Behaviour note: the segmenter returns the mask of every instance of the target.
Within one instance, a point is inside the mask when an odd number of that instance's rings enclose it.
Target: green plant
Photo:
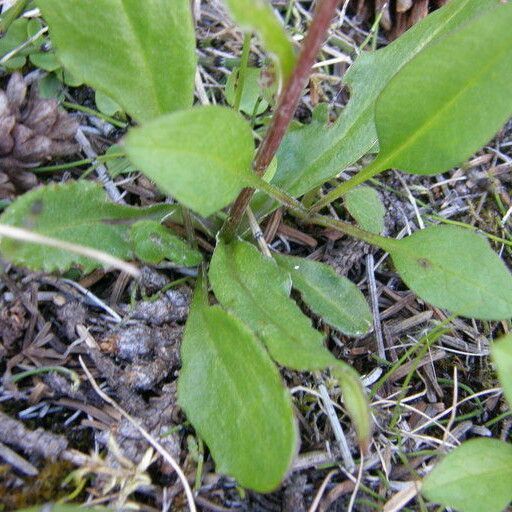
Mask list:
[[[302,371],[330,370],[341,386],[345,406],[354,423],[361,449],[366,450],[371,438],[371,413],[358,373],[327,351],[323,337],[290,296],[292,287],[299,291],[304,302],[329,325],[348,336],[359,336],[369,331],[372,317],[361,291],[324,264],[278,255],[273,259],[242,238],[247,233],[242,221],[248,205],[258,220],[282,204],[301,221],[333,229],[375,245],[390,253],[396,269],[408,286],[424,300],[459,315],[492,321],[512,318],[512,276],[483,237],[454,226],[431,226],[399,241],[381,236],[383,208],[370,188],[354,188],[389,167],[415,174],[437,174],[461,163],[488,141],[512,114],[512,5],[498,0],[453,0],[385,49],[360,55],[346,77],[353,96],[338,121],[330,128],[316,117],[311,125],[287,131],[338,1],[321,1],[299,56],[265,0],[225,0],[235,19],[246,31],[258,33],[275,61],[279,94],[270,124],[256,152],[251,124],[236,110],[219,106],[192,106],[196,65],[193,27],[189,0],[147,0],[143,11],[138,0],[77,0],[64,6],[60,0],[38,0],[61,66],[79,80],[109,97],[140,125],[126,135],[123,157],[180,203],[141,209],[111,203],[100,186],[84,181],[38,188],[17,199],[0,217],[0,223],[28,229],[52,238],[91,246],[126,259],[134,256],[153,263],[166,258],[183,265],[198,265],[200,256],[161,224],[167,217],[217,236],[218,242],[207,273],[198,280],[182,346],[183,366],[179,381],[179,400],[190,421],[209,447],[219,470],[236,477],[242,485],[263,492],[274,490],[289,469],[299,442],[289,393],[280,378],[275,364]],[[0,252],[11,261],[36,269],[63,271],[76,264],[89,271],[100,263],[50,247],[43,249],[4,237],[0,242]],[[315,190],[365,154],[379,152],[371,165],[312,204],[298,199]],[[244,81],[254,80],[243,58],[231,104],[258,116],[258,102],[244,95]],[[323,207],[343,196],[356,225],[319,214]],[[210,306],[208,281],[219,304]],[[227,220],[221,210],[233,203]]]
[[[482,510],[489,512],[502,512],[512,500],[512,444],[504,441],[483,438],[467,441],[455,449],[443,459],[425,479],[422,486],[422,492],[429,499],[457,509],[463,512],[478,512]],[[493,357],[508,405],[512,405],[512,336],[508,335],[493,346]]]

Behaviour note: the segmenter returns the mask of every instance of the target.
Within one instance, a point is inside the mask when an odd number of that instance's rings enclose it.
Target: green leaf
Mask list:
[[[358,375],[349,365],[334,358],[323,344],[323,336],[311,326],[310,320],[302,314],[296,303],[289,297],[291,285],[289,273],[280,269],[275,262],[259,253],[255,247],[245,242],[237,241],[227,244],[219,241],[210,264],[209,277],[214,292],[220,303],[247,324],[264,343],[273,359],[281,365],[297,370],[317,371],[330,367],[339,380],[347,409],[354,423],[362,447],[366,447],[371,436],[371,417],[367,400]]]
[[[151,217],[162,218],[176,207],[171,205],[157,205],[150,208],[142,209],[113,203],[109,201],[102,187],[87,181],[80,181],[61,184],[53,184],[33,190],[21,196],[8,207],[0,216],[0,223],[27,229],[46,236],[97,249],[122,259],[132,258],[132,251],[128,235],[129,223],[121,221]],[[30,243],[24,243],[3,237],[0,241],[0,253],[14,263],[35,270],[50,272],[56,270],[66,271],[73,265],[80,265],[87,271],[98,267],[99,263],[88,258],[62,250]]]
[[[108,116],[113,116],[117,113],[122,111],[120,105],[107,95],[99,91],[95,91],[95,102],[98,110],[102,113]]]
[[[286,33],[282,24],[274,13],[269,0],[225,0],[226,3],[234,19],[244,30],[257,32],[261,39],[264,46],[276,60],[284,83],[293,71],[295,64],[295,53],[291,41]]]
[[[109,96],[138,121],[144,121],[162,114],[192,106],[196,60],[195,53],[195,36],[189,0],[173,0],[171,4],[166,0],[146,0],[142,6],[140,0],[86,0],[67,2],[64,9],[61,0],[38,0],[38,4],[50,29],[50,35],[57,51],[57,56],[67,70],[84,82]]]
[[[378,234],[382,233],[385,227],[384,218],[386,211],[376,190],[367,186],[361,186],[350,190],[344,196],[344,205],[350,214],[356,221],[360,227],[367,231]]]
[[[332,361],[332,356],[323,345],[323,336],[311,326],[310,320],[304,316],[297,305],[289,296],[291,285],[289,274],[281,270],[274,261],[264,256],[253,246],[240,240],[229,244],[218,242],[210,265],[209,276],[214,293],[221,304],[250,326],[265,344],[271,355],[278,363],[297,370],[317,370],[328,366]]]
[[[135,255],[143,261],[153,264],[158,264],[165,259],[167,259],[179,265],[190,267],[199,265],[202,261],[201,253],[193,249],[185,242],[170,232],[170,230],[156,221],[139,221],[132,225],[130,232],[130,236],[133,244]]]
[[[248,123],[237,113],[230,109],[217,106],[207,106],[194,108],[163,116],[131,131],[126,140],[126,149],[129,159],[158,185],[163,192],[172,195],[185,205],[205,217],[226,206],[233,201],[242,188],[254,183],[256,178],[251,169],[254,147],[252,131]]]
[[[289,131],[278,152],[278,169],[272,184],[297,197],[321,185],[361,158],[376,145],[377,139],[374,117],[376,101],[380,94],[395,74],[416,55],[422,50],[446,34],[462,26],[474,17],[489,10],[499,7],[500,0],[451,0],[442,8],[431,14],[415,25],[398,39],[383,49],[373,52],[363,52],[349,69],[345,77],[345,83],[350,87],[351,99],[332,128],[320,123],[313,123],[298,130]],[[254,199],[252,207],[255,213],[260,217],[276,208],[276,203],[259,193]]]
[[[478,439],[465,442],[444,458],[425,479],[422,488],[422,492],[428,500],[455,508],[461,512],[500,512],[505,509],[512,499],[512,445],[493,439]]]
[[[240,110],[249,116],[262,114],[268,108],[269,104],[265,99],[262,99],[262,90],[260,84],[261,69],[258,68],[248,67],[245,72],[245,79],[240,104]],[[225,93],[226,99],[231,106],[234,106],[236,89],[239,73],[239,69],[235,69],[229,76],[226,84]]]
[[[463,162],[490,139],[512,115],[512,30],[512,4],[501,3],[497,8],[469,22],[459,30],[446,36],[437,43],[422,51],[398,73],[383,91],[376,105],[376,122],[381,150],[378,159],[373,165],[379,169],[396,168],[417,174],[431,174],[446,171]]]
[[[282,382],[279,373],[261,343],[242,322],[217,306],[207,307],[199,304],[196,296],[187,322],[181,350],[182,364],[178,386],[179,402],[193,426],[209,447],[219,472],[234,476],[241,485],[262,492],[269,492],[277,488],[287,472],[297,449],[298,439],[290,396]]]
[[[0,39],[0,58],[4,58],[9,53],[22,44],[28,39],[27,31],[29,20],[22,18],[17,18],[11,25],[6,33]],[[26,62],[26,57],[29,52],[29,48],[24,48],[17,53],[3,64],[6,68],[14,70],[23,67]]]
[[[290,272],[293,287],[300,291],[303,300],[311,309],[316,314],[324,321],[346,335],[355,336],[360,336],[367,333],[372,324],[370,309],[362,293],[351,281],[344,277],[338,276],[332,268],[328,265],[303,258],[278,255],[274,255],[278,265]]]
[[[389,248],[394,264],[407,286],[423,299],[438,307],[446,309],[463,316],[486,320],[498,320],[512,318],[512,276],[498,256],[492,251],[486,240],[471,231],[452,226],[434,226],[417,232],[410,236],[398,241],[392,241]]]
[[[493,359],[497,368],[498,376],[506,398],[509,404],[509,407],[512,408],[512,335],[509,334],[493,344],[492,351]]]

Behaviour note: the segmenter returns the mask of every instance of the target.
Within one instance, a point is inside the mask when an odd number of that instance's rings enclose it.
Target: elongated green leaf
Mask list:
[[[387,47],[375,52],[363,52],[349,69],[345,77],[345,82],[351,89],[351,99],[334,125],[330,127],[317,123],[289,132],[285,138],[278,152],[278,169],[272,183],[297,197],[322,184],[356,161],[377,145],[377,135],[374,118],[376,100],[394,75],[418,53],[451,31],[455,30],[480,14],[499,7],[501,0],[452,0],[443,7],[428,16]],[[252,208],[259,217],[276,208],[276,203],[260,193],[254,200]],[[420,76],[424,76],[424,69]]]
[[[269,0],[224,0],[236,22],[245,30],[257,32],[261,39],[265,48],[277,61],[281,75],[284,82],[291,74],[295,65],[295,55],[291,41],[287,35],[282,25],[274,13]]]
[[[280,364],[299,370],[316,370],[326,367],[332,362],[331,355],[323,345],[323,336],[311,326],[310,320],[304,316],[294,301],[289,298],[291,283],[288,273],[281,270],[276,263],[260,254],[254,246],[241,241],[228,244],[219,242],[214,253],[210,266],[209,276],[214,293],[221,304],[233,312],[251,327],[266,345],[272,357]]]
[[[414,173],[429,174],[446,171],[462,162],[489,140],[512,115],[512,64],[512,4],[501,3],[496,9],[473,20],[457,31],[445,37],[419,54],[397,74],[384,90],[378,100],[376,108],[376,121],[381,151],[375,166],[380,169],[395,168]]]
[[[408,237],[392,244],[389,249],[396,267],[406,284],[422,298],[438,307],[445,308],[457,314],[468,317],[491,320],[507,319],[512,317],[512,276],[498,256],[492,251],[487,241],[475,233],[453,226],[435,226],[419,231]]]
[[[360,186],[349,191],[344,197],[344,204],[350,214],[362,228],[373,233],[380,234],[384,229],[384,218],[386,211],[376,190],[367,186]]]
[[[492,348],[492,353],[495,364],[497,368],[499,379],[505,395],[509,404],[510,408],[512,408],[512,335],[510,335],[504,337],[495,343]]]
[[[102,187],[88,181],[81,181],[55,185],[50,185],[36,189],[21,196],[0,215],[0,223],[27,229],[46,236],[101,250],[122,259],[132,258],[132,250],[128,235],[129,223],[119,221],[134,220],[152,217],[160,219],[177,207],[170,205],[159,205],[145,209],[116,204],[109,201]],[[15,263],[32,269],[45,271],[66,270],[72,265],[81,265],[86,271],[100,266],[97,262],[70,252],[31,243],[24,243],[5,238],[0,240],[0,253],[6,258]]]
[[[344,277],[338,276],[332,268],[328,265],[303,258],[278,255],[274,256],[280,266],[290,272],[293,287],[300,291],[302,298],[314,312],[321,317],[324,321],[345,334],[353,336],[360,336],[367,333],[372,323],[370,309],[362,293],[351,281]]]
[[[324,347],[322,335],[311,327],[311,321],[302,314],[295,302],[289,298],[291,284],[288,272],[281,270],[276,263],[260,254],[254,246],[244,242],[238,241],[230,244],[218,243],[210,265],[209,277],[216,297],[223,306],[232,311],[250,327],[264,343],[273,359],[280,364],[296,370],[305,370],[314,371],[330,367],[339,380],[347,409],[354,423],[362,448],[366,447],[371,436],[371,417],[367,400],[358,375],[350,366],[338,360]]]
[[[144,0],[84,0],[68,2],[64,6],[61,0],[38,0],[38,4],[49,26],[51,39],[56,47],[58,56],[65,68],[84,82],[108,95],[128,113],[140,122],[168,112],[190,107],[193,99],[195,68],[195,38],[189,0]]]
[[[256,178],[250,169],[254,152],[254,145],[251,128],[239,114],[230,109],[216,106],[209,106],[190,109],[163,116],[131,131],[126,140],[126,149],[129,159],[157,184],[162,191],[172,195],[185,205],[204,216],[208,216],[230,203],[244,186],[252,184]]]
[[[493,439],[477,439],[465,442],[444,458],[425,479],[422,488],[422,493],[430,500],[456,509],[460,512],[502,512],[512,499],[512,445]]]
[[[279,485],[289,468],[298,446],[297,432],[290,397],[280,378],[278,371],[259,340],[254,335],[242,322],[217,306],[207,307],[199,304],[196,297],[187,322],[181,351],[183,366],[180,373],[178,388],[179,402],[196,430],[206,442],[216,463],[218,471],[235,477],[241,485],[262,492],[272,491]]]
[[[167,228],[156,221],[139,221],[132,225],[130,232],[130,236],[132,241],[135,254],[143,261],[154,264],[157,264],[166,259],[183,266],[196,266],[200,264],[202,260],[202,256],[198,251],[193,249],[181,239],[170,232]]]

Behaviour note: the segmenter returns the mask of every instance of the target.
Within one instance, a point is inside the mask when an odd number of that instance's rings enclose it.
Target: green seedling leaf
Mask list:
[[[492,354],[494,362],[497,368],[498,376],[506,398],[511,408],[512,408],[512,335],[508,335],[496,342],[494,344],[492,348]]]
[[[502,512],[512,499],[512,445],[493,439],[477,439],[465,442],[444,458],[425,479],[422,488],[422,492],[427,499],[456,509],[461,512]]]
[[[502,3],[493,10],[469,22],[459,30],[448,35],[424,50],[406,65],[391,81],[381,94],[376,107],[376,122],[381,151],[377,160],[373,165],[377,169],[398,168],[408,172],[420,174],[432,174],[446,171],[464,161],[489,140],[512,115],[512,104],[509,99],[512,93],[512,4]]]
[[[262,492],[269,492],[277,488],[287,472],[298,447],[298,436],[289,394],[282,382],[276,367],[260,342],[242,322],[217,306],[210,307],[200,304],[196,296],[187,322],[181,350],[182,364],[178,386],[178,399],[192,425],[207,444],[216,463],[217,471],[233,476],[243,486]]]
[[[280,269],[274,261],[263,256],[254,246],[240,240],[226,245],[222,241],[217,244],[210,266],[209,277],[214,292],[220,303],[247,324],[264,343],[273,359],[281,365],[297,370],[313,371],[331,368],[334,374],[338,377],[347,409],[354,423],[362,447],[366,447],[371,437],[371,417],[367,400],[358,375],[350,366],[336,359],[323,345],[323,336],[311,326],[310,320],[302,314],[296,303],[289,297],[291,285],[289,273]]]
[[[474,233],[454,226],[435,226],[417,232],[410,236],[398,241],[393,241],[389,248],[396,268],[407,285],[420,297],[438,307],[445,308],[459,315],[485,320],[497,320],[512,318],[512,276],[498,256],[493,252],[486,240]]]
[[[350,88],[351,98],[341,115],[332,127],[322,123],[314,123],[297,130],[290,131],[285,138],[278,152],[278,167],[276,175],[272,183],[278,187],[297,197],[321,185],[358,160],[374,147],[376,150],[377,134],[374,117],[377,98],[395,74],[416,55],[431,44],[448,33],[459,28],[473,18],[492,9],[498,8],[501,0],[451,0],[442,8],[434,12],[415,25],[398,39],[383,49],[373,52],[363,52],[349,69],[345,77],[345,82]],[[276,203],[263,194],[258,194],[252,205],[253,211],[260,217],[276,208]],[[421,77],[426,73],[422,69]]]
[[[315,314],[319,316],[327,323],[346,335],[353,336],[360,336],[367,333],[372,324],[372,319],[369,307],[362,293],[351,281],[344,277],[338,276],[332,268],[328,265],[303,258],[278,255],[274,255],[278,265],[290,273],[293,287],[300,291],[302,298]]]
[[[5,35],[0,38],[0,58],[3,59],[12,51],[25,42],[28,38],[27,34],[29,21],[24,18],[18,18],[12,23]],[[23,48],[12,57],[5,61],[2,65],[11,70],[21,69],[26,63],[26,58],[29,53],[29,48]]]
[[[385,227],[384,223],[384,219],[386,211],[376,190],[367,186],[360,186],[349,191],[344,197],[344,204],[350,214],[356,221],[360,227],[367,231],[378,234],[382,233]]]
[[[33,190],[21,196],[9,206],[5,210],[0,217],[0,223],[27,229],[45,236],[101,250],[121,259],[131,259],[132,250],[128,235],[129,225],[126,221],[152,217],[161,218],[173,211],[176,206],[168,205],[158,205],[145,209],[116,204],[109,201],[102,187],[86,181],[50,185]],[[0,242],[0,253],[14,263],[31,269],[49,272],[57,270],[63,271],[68,269],[73,265],[80,265],[86,271],[99,267],[99,263],[88,258],[59,249],[2,238]]]
[[[120,105],[107,95],[99,91],[95,91],[95,102],[98,110],[102,113],[108,116],[113,116],[117,113],[123,111]]]
[[[267,110],[269,103],[264,99],[262,99],[262,90],[260,84],[260,79],[261,69],[250,67],[245,70],[245,79],[240,104],[239,110],[250,116],[261,114]],[[226,99],[231,106],[234,105],[239,72],[236,68],[229,76],[226,84],[225,93]]]
[[[38,0],[38,4],[49,26],[51,39],[56,48],[57,56],[65,68],[82,81],[109,96],[138,121],[145,121],[163,114],[192,106],[196,63],[195,50],[195,37],[189,0],[146,0],[143,4],[138,0],[84,0],[67,3],[64,9],[61,0]]]
[[[248,123],[237,113],[230,109],[217,106],[205,106],[182,111],[160,117],[130,132],[126,140],[126,149],[129,159],[157,184],[162,191],[173,196],[193,210],[206,217],[229,204],[233,200],[243,187],[252,185],[256,179],[251,167],[254,150],[252,131]]]
[[[199,265],[202,261],[202,256],[198,251],[193,249],[186,243],[178,237],[172,234],[167,228],[156,221],[139,221],[132,225],[130,235],[135,255],[143,261],[153,264],[159,264],[165,259],[169,260],[181,266],[190,267]]]
[[[244,30],[257,32],[264,46],[277,62],[282,79],[284,83],[291,74],[294,68],[296,59],[294,50],[291,41],[286,33],[282,24],[275,14],[268,0],[224,0],[234,19]]]

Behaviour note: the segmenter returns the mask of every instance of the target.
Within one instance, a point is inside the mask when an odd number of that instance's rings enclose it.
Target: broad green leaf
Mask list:
[[[245,79],[240,104],[240,110],[249,116],[262,114],[268,108],[269,104],[262,96],[262,89],[260,85],[260,81],[261,69],[258,68],[248,67],[245,72]],[[239,70],[235,69],[229,76],[226,83],[225,92],[226,99],[231,106],[234,105],[238,80]]]
[[[419,231],[408,237],[390,244],[389,249],[397,270],[407,285],[420,297],[438,307],[444,308],[463,316],[486,320],[498,320],[512,318],[512,276],[498,256],[492,250],[486,240],[471,231],[452,226],[435,226]]]
[[[367,400],[358,375],[352,368],[345,363],[336,359],[323,345],[323,336],[311,326],[310,320],[302,314],[296,303],[289,297],[291,285],[289,273],[280,269],[275,262],[259,253],[255,247],[240,240],[227,244],[219,241],[210,265],[209,277],[214,292],[220,303],[247,324],[264,343],[273,359],[279,364],[297,370],[315,371],[330,368],[339,379],[347,409],[354,423],[362,447],[366,447],[371,436],[371,417]]]
[[[401,70],[386,87],[377,101],[376,110],[376,122],[380,146],[380,154],[374,166],[379,169],[396,168],[413,173],[430,174],[446,171],[465,160],[489,140],[512,115],[512,29],[512,4],[501,3],[497,8],[473,20],[420,53]]]
[[[451,0],[442,8],[429,15],[388,46],[375,52],[363,52],[349,69],[345,77],[345,83],[350,87],[351,99],[332,128],[316,122],[297,130],[290,131],[285,138],[278,152],[278,170],[272,183],[280,188],[297,197],[319,186],[359,159],[376,146],[377,138],[374,117],[377,98],[395,74],[416,55],[422,50],[446,34],[462,26],[474,17],[499,6],[501,0]],[[276,203],[259,193],[253,202],[253,211],[261,217],[276,207]]]
[[[27,31],[29,20],[23,18],[15,19],[6,33],[0,39],[0,58],[5,58],[5,56],[22,44],[28,39]],[[17,53],[3,64],[6,68],[14,70],[23,67],[26,62],[26,57],[30,52],[30,48],[24,48]]]
[[[150,217],[161,218],[173,211],[177,207],[170,205],[157,205],[151,208],[143,209],[111,203],[101,185],[86,181],[80,181],[61,184],[53,184],[33,190],[21,196],[8,207],[0,216],[0,223],[27,229],[46,236],[101,250],[122,259],[132,258],[132,252],[128,231],[130,227],[127,221]],[[4,238],[0,240],[0,254],[14,263],[35,270],[50,272],[56,270],[66,270],[73,265],[81,265],[86,271],[100,266],[97,262],[76,254],[53,248]]]
[[[271,355],[278,363],[297,370],[316,370],[326,367],[332,362],[331,355],[323,344],[323,336],[311,326],[311,321],[303,315],[296,303],[289,296],[291,285],[289,274],[281,270],[275,262],[265,257],[253,245],[240,241],[227,244],[218,242],[210,266],[209,277],[215,295],[221,304],[250,326],[265,344]]]
[[[361,186],[350,190],[344,197],[344,205],[350,214],[364,230],[379,234],[384,230],[384,218],[386,211],[376,190],[367,186]]]
[[[493,344],[492,351],[493,359],[497,368],[499,379],[510,408],[512,408],[512,335],[509,334]]]
[[[129,158],[141,171],[155,182],[163,192],[172,195],[184,204],[205,217],[228,205],[237,195],[243,187],[253,184],[256,178],[251,169],[251,165],[254,152],[254,143],[250,126],[239,114],[230,109],[217,106],[207,106],[194,108],[163,116],[129,132],[126,141],[126,150]]]
[[[351,281],[344,277],[338,276],[332,268],[328,265],[303,258],[278,255],[274,255],[278,265],[290,272],[293,287],[300,291],[303,300],[311,309],[316,314],[324,321],[346,335],[355,336],[360,336],[367,333],[372,323],[370,309],[362,293]]]
[[[477,439],[465,442],[445,457],[426,478],[422,486],[422,492],[427,499],[456,509],[460,512],[502,512],[512,500],[512,445],[493,439]]]
[[[166,259],[183,266],[196,266],[200,264],[202,260],[201,253],[193,249],[185,242],[170,232],[170,230],[156,221],[147,220],[149,221],[139,221],[133,224],[130,231],[130,235],[135,255],[143,261],[153,264],[157,264]]]
[[[224,0],[235,21],[246,31],[256,31],[260,37],[265,48],[276,60],[282,77],[283,83],[290,76],[294,68],[296,59],[291,40],[286,33],[282,24],[274,13],[269,0]]]
[[[138,0],[84,0],[69,2],[64,7],[61,0],[36,0],[49,26],[51,39],[57,50],[57,56],[67,70],[84,82],[109,96],[137,121],[144,121],[172,111],[190,107],[193,99],[196,60],[195,53],[195,36],[189,0],[146,0],[142,3]]]
[[[209,307],[201,305],[196,296],[187,322],[181,349],[182,363],[178,386],[178,399],[192,425],[207,444],[216,463],[216,471],[234,476],[241,485],[262,492],[269,492],[277,488],[288,470],[298,447],[298,436],[290,396],[282,382],[276,367],[260,342],[242,322],[217,306]]]

